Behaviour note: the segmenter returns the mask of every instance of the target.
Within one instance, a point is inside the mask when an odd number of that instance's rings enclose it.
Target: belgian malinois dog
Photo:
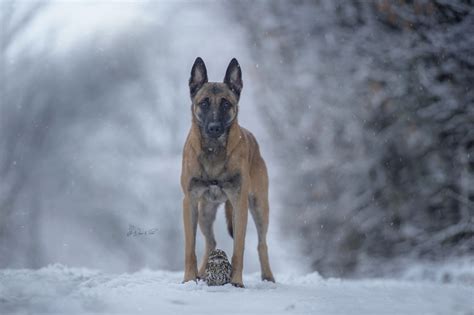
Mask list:
[[[183,216],[185,236],[185,261],[184,282],[203,277],[209,254],[216,246],[213,230],[213,224],[218,206],[224,202],[228,230],[233,239],[232,271],[231,282],[234,286],[243,287],[242,277],[244,248],[248,213],[249,208],[255,222],[258,234],[258,251],[261,267],[262,280],[275,282],[269,262],[266,238],[269,220],[268,177],[265,163],[260,154],[259,147],[253,134],[238,124],[239,99],[243,86],[241,69],[237,59],[232,59],[227,69],[223,82],[208,82],[207,69],[202,59],[198,57],[193,65],[189,82],[191,100],[192,124],[183,151],[181,185],[184,193],[183,208]],[[205,239],[206,246],[201,266],[198,271],[195,251],[196,231],[198,222]]]

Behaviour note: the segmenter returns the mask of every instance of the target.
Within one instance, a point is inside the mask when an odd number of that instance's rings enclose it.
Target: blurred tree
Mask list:
[[[474,80],[474,39],[469,30],[473,29],[474,12],[472,1],[348,1],[342,2],[324,1],[260,1],[256,4],[244,1],[232,4],[232,12],[248,29],[248,39],[257,63],[255,75],[260,77],[260,110],[272,133],[286,183],[280,185],[286,210],[282,212],[284,228],[301,239],[302,248],[313,268],[327,275],[353,275],[357,273],[380,273],[388,266],[384,263],[409,255],[434,259],[450,254],[465,254],[474,252],[472,219],[474,211],[474,104],[472,84]]]
[[[39,37],[43,30],[30,26],[39,16],[46,25],[49,18],[40,15],[57,3],[11,1],[1,3],[2,27],[0,124],[0,267],[39,267],[55,261],[99,268],[132,270],[143,267],[145,257],[149,266],[175,266],[181,255],[175,251],[168,251],[168,246],[176,246],[181,235],[179,229],[171,224],[160,226],[160,232],[167,236],[158,242],[154,239],[135,241],[126,237],[128,224],[158,224],[166,219],[178,221],[179,214],[170,203],[180,199],[179,186],[155,189],[160,179],[156,165],[170,169],[167,155],[179,154],[181,147],[168,139],[175,136],[173,121],[167,121],[163,116],[171,116],[179,110],[174,98],[172,109],[167,111],[159,95],[167,86],[157,89],[155,73],[149,70],[151,56],[156,58],[157,47],[149,43],[156,33],[152,27],[147,30],[138,28],[132,32],[118,36],[114,33],[96,31],[93,36],[72,41],[71,47],[55,50],[59,34],[49,31],[47,43],[20,43],[22,36],[34,34]],[[179,79],[176,75],[169,78],[169,85],[175,85]]]
[[[383,168],[372,168],[373,174],[382,173],[384,185],[376,189],[377,200],[382,207],[388,210],[388,221],[396,227],[395,232],[390,229],[374,228],[373,237],[393,240],[391,246],[396,254],[411,252],[420,256],[428,255],[432,258],[441,258],[448,254],[473,252],[474,248],[472,218],[474,211],[474,171],[472,167],[474,148],[474,100],[472,86],[474,79],[474,39],[467,32],[474,26],[474,7],[472,1],[417,1],[393,4],[387,1],[376,2],[374,12],[382,30],[393,40],[389,51],[374,56],[374,68],[388,68],[382,75],[372,75],[372,83],[382,87],[376,94],[376,101],[370,104],[375,107],[369,118],[368,129],[376,132],[382,152],[376,164]],[[387,243],[368,248],[375,251]],[[398,48],[404,50],[404,60],[399,55]],[[393,83],[386,77],[396,77],[400,78]]]
[[[6,249],[6,244],[1,241],[13,239],[9,247],[14,248],[18,246],[14,238],[9,235],[8,225],[22,191],[25,187],[34,164],[32,160],[23,167],[16,166],[32,155],[28,151],[35,148],[43,142],[46,130],[37,130],[37,124],[48,124],[49,116],[47,112],[40,114],[34,123],[29,116],[24,119],[19,119],[22,103],[29,103],[36,95],[22,92],[21,97],[10,98],[12,91],[19,88],[12,83],[11,77],[14,73],[7,56],[8,50],[23,31],[27,28],[46,5],[46,2],[33,1],[26,5],[15,1],[1,1],[0,6],[0,18],[1,22],[0,41],[0,132],[0,176],[1,180],[0,184],[0,255],[7,257],[12,253]],[[37,225],[31,224],[27,232],[28,237],[32,240],[27,248],[32,265],[36,266],[41,254]],[[33,223],[37,221],[40,212],[34,212],[29,218]],[[20,77],[24,77],[30,74],[31,69],[26,68],[24,72],[16,74]]]

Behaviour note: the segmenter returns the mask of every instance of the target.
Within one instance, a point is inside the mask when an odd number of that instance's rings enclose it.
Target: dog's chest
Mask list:
[[[216,179],[222,176],[226,171],[226,157],[225,152],[223,153],[214,155],[208,152],[199,155],[199,162],[201,166],[202,173],[202,177]]]
[[[226,162],[225,158],[218,158],[214,157],[210,159],[206,156],[200,156],[199,160],[201,167],[201,171],[200,175],[192,178],[189,189],[197,197],[202,197],[211,202],[216,203],[222,203],[226,201],[230,195],[232,195],[240,189],[240,173],[236,172],[229,172],[226,167]]]
[[[217,156],[211,158],[207,155],[201,155],[200,160],[202,171],[201,178],[203,179],[202,183],[204,187],[203,186],[202,196],[207,200],[211,202],[219,203],[223,203],[227,200],[227,196],[223,188],[225,183],[226,163],[225,158]]]

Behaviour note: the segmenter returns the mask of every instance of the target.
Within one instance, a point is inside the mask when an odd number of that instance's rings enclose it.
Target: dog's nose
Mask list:
[[[213,123],[209,123],[207,129],[208,134],[212,137],[217,137],[221,135],[223,131],[223,128],[221,124],[220,123],[212,122]]]

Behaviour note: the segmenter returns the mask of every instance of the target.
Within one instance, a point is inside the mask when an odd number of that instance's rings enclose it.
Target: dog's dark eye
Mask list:
[[[203,109],[207,109],[209,106],[209,102],[206,98],[205,100],[199,103],[199,107],[201,107]]]
[[[224,110],[227,110],[231,108],[232,106],[232,104],[228,101],[224,99],[223,98],[221,105]]]

